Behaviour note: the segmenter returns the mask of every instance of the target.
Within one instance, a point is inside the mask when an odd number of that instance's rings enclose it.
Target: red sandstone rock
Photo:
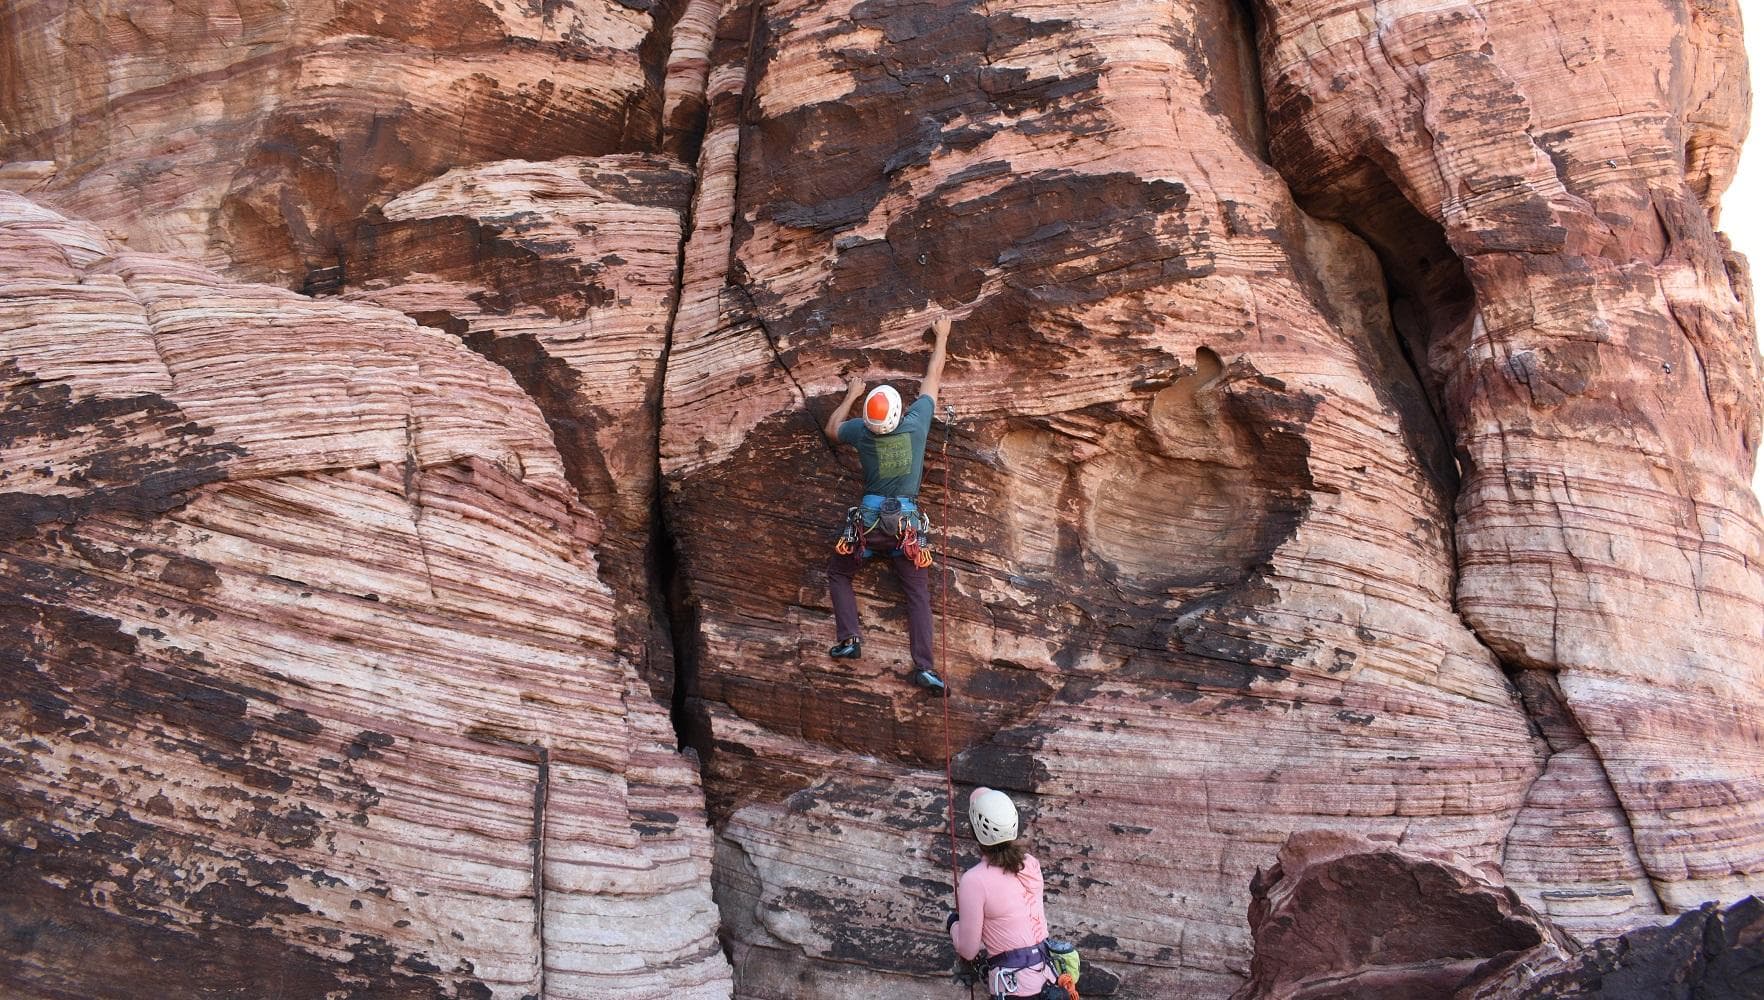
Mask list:
[[[709,848],[693,769],[674,752],[666,718],[615,643],[612,600],[593,558],[604,525],[577,501],[542,418],[507,375],[448,337],[382,308],[309,300],[268,286],[233,285],[194,265],[119,251],[93,229],[0,193],[0,341],[5,359],[0,476],[4,707],[0,709],[0,830],[9,849],[1,906],[8,996],[137,996],[144,976],[167,994],[444,996],[726,997],[729,973],[715,943]]]
[[[863,596],[871,631],[862,663],[832,663],[822,568],[829,536],[858,485],[817,434],[847,366],[912,378],[923,368],[927,307],[959,311],[944,399],[959,408],[946,472],[937,428],[926,499],[935,516],[949,495],[951,737],[959,779],[1012,788],[1031,808],[1030,836],[1050,873],[1050,919],[1122,978],[1122,995],[1224,995],[1238,983],[1248,946],[1240,916],[1250,875],[1292,831],[1341,823],[1494,861],[1545,754],[1494,661],[1452,613],[1448,455],[1383,316],[1381,276],[1369,251],[1338,228],[1306,219],[1255,154],[1255,134],[1225,8],[1201,15],[1123,2],[1063,13],[938,6],[776,4],[728,11],[714,53],[698,196],[668,371],[662,447],[670,510],[696,619],[696,689],[713,811],[725,816],[720,871],[742,996],[781,996],[794,975],[828,996],[862,996],[875,982],[849,977],[848,965],[933,975],[947,900],[940,706],[905,686],[899,601],[879,573]],[[730,512],[761,512],[770,558],[756,553]]]
[[[1572,955],[1522,962],[1474,990],[1461,991],[1462,1000],[1586,1000],[1749,1000],[1764,994],[1764,900],[1753,895],[1723,910],[1711,902],[1684,914],[1669,925],[1639,928],[1619,937],[1600,940]]]
[[[250,315],[374,316],[349,354],[280,331],[272,366],[329,365],[335,387],[300,409],[278,395],[248,412],[191,399],[24,448],[99,448],[79,490],[23,504],[40,533],[129,513],[160,551],[229,567],[234,553],[156,528],[241,483],[389,463],[353,414],[445,411],[446,461],[493,465],[516,482],[462,486],[462,589],[506,595],[495,615],[434,624],[512,642],[448,682],[495,707],[533,683],[522,645],[580,633],[597,668],[560,700],[504,706],[565,746],[579,702],[627,704],[632,758],[597,757],[597,782],[630,775],[620,822],[679,862],[677,889],[702,907],[702,849],[678,800],[689,781],[644,694],[674,687],[663,596],[680,649],[686,735],[705,752],[722,919],[745,998],[937,990],[948,867],[941,708],[903,686],[904,624],[885,572],[866,578],[867,660],[833,664],[821,562],[855,479],[818,436],[848,366],[910,385],[923,369],[927,309],[959,314],[944,399],[959,409],[945,462],[939,426],[925,497],[935,515],[948,496],[950,706],[957,778],[1016,791],[1050,878],[1049,915],[1133,996],[1225,996],[1248,976],[1247,884],[1292,832],[1345,826],[1412,852],[1440,849],[1501,870],[1518,895],[1583,940],[1759,884],[1760,517],[1745,483],[1760,399],[1743,264],[1723,251],[1710,216],[1736,153],[1745,90],[1727,8],[1525,4],[1103,3],[1011,9],[970,3],[748,2],[368,5],[297,2],[217,13],[30,2],[0,11],[0,182],[94,217],[104,229],[232,271],[401,310],[501,363],[539,407],[542,423],[493,370],[378,310],[269,296]],[[393,982],[381,955],[411,955],[434,922],[389,930],[382,911],[328,924],[334,908],[260,921],[251,907],[212,917],[224,965],[259,946],[359,926],[383,941],[303,967],[315,982]],[[639,954],[631,996],[666,976],[716,983],[702,922],[663,940],[603,909],[546,934],[553,978],[590,955],[688,941],[680,965]],[[138,946],[148,919],[190,924],[151,876],[49,908],[72,923],[148,913],[108,940]],[[76,379],[112,308],[65,284],[42,345]],[[413,366],[396,401],[359,401],[339,365],[411,338],[450,360]],[[365,504],[351,487],[277,514],[275,544],[290,548]],[[504,505],[567,509],[569,540],[504,539]],[[319,639],[306,667],[379,698],[367,658]],[[547,559],[571,579],[539,609],[508,598]],[[134,805],[140,790],[84,778],[66,801]],[[32,981],[89,989],[65,954],[34,959]],[[254,883],[263,908],[311,906],[298,880]],[[625,858],[594,856],[581,876],[616,894]],[[373,502],[410,493],[389,473],[361,488]],[[88,641],[65,622],[36,631],[50,647]],[[268,775],[317,767],[298,754],[259,762]],[[104,244],[97,230],[59,224],[62,243]],[[255,522],[285,503],[251,496],[239,517]],[[138,336],[112,368],[151,366]],[[359,848],[358,864],[402,851],[381,840]],[[93,838],[71,866],[121,848]],[[654,518],[658,449],[666,536]],[[675,259],[690,184],[690,242]],[[456,368],[496,388],[458,390]],[[500,969],[523,962],[507,931]],[[107,369],[92,391],[133,384]]]
[[[1423,856],[1383,848],[1348,834],[1297,835],[1282,849],[1278,864],[1257,875],[1249,912],[1257,948],[1250,980],[1232,1000],[1536,1000],[1573,997],[1583,1000],[1740,1000],[1764,993],[1764,901],[1752,896],[1723,911],[1710,902],[1667,925],[1646,927],[1579,947],[1550,922],[1526,906],[1489,871],[1474,875],[1445,856]]]
[[[1562,870],[1521,890],[1547,912],[1582,911],[1577,892],[1602,893],[1633,852],[1651,888],[1611,911],[1607,932],[1634,915],[1754,892],[1764,877],[1764,773],[1756,722],[1764,689],[1764,524],[1748,484],[1759,439],[1759,364],[1744,274],[1713,226],[1745,126],[1744,60],[1734,5],[1456,3],[1384,8],[1365,18],[1349,7],[1300,0],[1267,4],[1261,37],[1273,158],[1310,211],[1343,220],[1379,249],[1394,290],[1393,315],[1448,423],[1465,475],[1457,502],[1458,609],[1509,669],[1548,671],[1584,763],[1551,767],[1532,795],[1520,827],[1582,826],[1559,808],[1562,798],[1619,804],[1628,821],[1583,880]],[[1587,799],[1573,790],[1599,771],[1613,790]],[[1582,882],[1563,905],[1545,894]]]
[[[358,226],[349,243],[349,299],[393,306],[422,323],[460,337],[472,349],[506,368],[544,414],[577,497],[609,524],[598,549],[602,578],[614,592],[617,650],[637,665],[661,700],[670,699],[674,672],[662,603],[652,572],[660,373],[676,291],[682,226],[691,191],[691,175],[669,157],[628,154],[593,158],[564,158],[546,162],[506,161],[458,170],[393,198]]]
[[[1364,839],[1322,833],[1294,836],[1281,850],[1277,865],[1256,875],[1249,914],[1256,950],[1249,981],[1232,1000],[1408,1000],[1453,997],[1465,982],[1482,982],[1515,965],[1568,954],[1569,940],[1524,904],[1512,891],[1454,866],[1449,858],[1427,858],[1391,850],[1378,850]]]
[[[0,160],[54,160],[58,171],[25,187],[34,196],[124,234],[135,249],[177,252],[247,278],[329,291],[353,263],[342,254],[354,222],[371,205],[459,166],[512,157],[535,159],[653,149],[660,140],[661,93],[650,74],[660,74],[665,47],[654,44],[671,19],[670,6],[597,0],[496,3],[479,0],[243,2],[209,7],[158,0],[106,7],[54,0],[18,0],[0,12]]]
[[[1301,4],[1262,11],[1259,48],[1277,112],[1275,158],[1310,207],[1359,227],[1385,257],[1301,211],[1256,158],[1263,134],[1234,9],[1107,3],[1054,13],[969,5],[731,5],[713,50],[700,180],[667,381],[661,458],[696,623],[697,696],[713,810],[726,816],[721,873],[742,995],[775,996],[793,974],[838,997],[865,993],[833,972],[854,961],[884,970],[903,951],[928,975],[939,934],[941,713],[901,683],[902,627],[892,586],[872,580],[866,662],[830,663],[820,553],[856,485],[816,435],[847,367],[912,380],[923,363],[926,309],[959,313],[944,401],[959,406],[948,472],[934,455],[927,499],[951,504],[949,633],[957,775],[1031,795],[1056,923],[1142,995],[1219,995],[1242,970],[1241,885],[1287,832],[1337,824],[1494,863],[1511,855],[1524,892],[1588,935],[1758,883],[1758,770],[1744,723],[1760,706],[1758,508],[1743,491],[1758,394],[1750,339],[1703,208],[1729,170],[1722,144],[1738,109],[1720,75],[1729,42],[1685,28],[1696,65],[1652,125],[1695,119],[1693,164],[1655,163],[1676,257],[1653,267],[1665,292],[1601,299],[1601,267],[1619,287],[1640,267],[1575,250],[1593,285],[1538,257],[1521,232],[1533,217],[1472,196],[1511,175],[1535,178],[1510,193],[1549,206],[1554,175],[1514,174],[1493,142],[1517,142],[1511,101],[1465,74],[1501,54],[1437,72],[1462,105],[1451,124],[1465,150],[1436,165],[1414,138],[1414,172],[1463,171],[1451,192],[1488,217],[1474,253],[1488,283],[1424,298],[1457,263],[1453,251],[1376,239],[1388,201],[1326,195],[1339,152],[1407,127],[1430,106],[1380,124],[1417,94],[1361,72],[1357,101],[1298,85],[1329,82],[1321,55],[1294,84],[1291,55],[1314,43],[1362,53],[1409,22],[1342,7],[1320,33]],[[1438,309],[1479,293],[1516,316],[1527,295],[1560,331],[1599,322],[1666,329],[1694,315],[1712,389],[1668,448],[1627,451],[1630,435],[1703,398],[1688,348],[1668,357],[1695,395],[1558,413],[1549,450],[1525,452],[1557,398],[1439,378],[1449,347],[1416,380],[1397,345]],[[1546,559],[1495,554],[1552,550],[1553,541],[1485,505],[1491,475],[1543,479],[1542,462],[1562,484],[1543,514],[1660,527],[1659,554],[1614,552],[1627,574],[1580,585],[1606,618],[1591,618]],[[1565,672],[1557,701],[1529,707],[1558,725],[1536,738],[1500,670],[1548,666],[1669,678],[1663,704]],[[1722,596],[1670,598],[1691,625],[1670,630],[1646,600],[1644,567],[1697,550]],[[1709,507],[1719,545],[1652,492],[1620,505],[1612,463],[1658,463]],[[766,538],[796,560],[757,560],[729,511],[767,512]],[[1673,843],[1661,807],[1704,802],[1701,844]],[[1551,622],[1557,646],[1599,651],[1567,662],[1513,651]],[[1543,85],[1556,60],[1516,39],[1513,59]],[[1589,157],[1612,140],[1595,122],[1561,140]],[[1468,8],[1431,14],[1447,37],[1478,19]],[[1386,276],[1398,286],[1398,330],[1386,325]],[[911,827],[903,874],[888,826]],[[1508,282],[1497,237],[1521,243]],[[1425,235],[1427,209],[1387,228]],[[1606,739],[1619,705],[1631,738]],[[1469,460],[1462,497],[1452,451]],[[1505,600],[1512,627],[1484,610]],[[1637,788],[1649,768],[1668,783]]]

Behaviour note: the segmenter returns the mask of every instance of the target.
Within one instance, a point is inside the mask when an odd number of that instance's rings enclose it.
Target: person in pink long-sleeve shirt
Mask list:
[[[949,929],[956,952],[965,960],[973,960],[983,945],[995,964],[1002,957],[1014,969],[991,965],[986,984],[995,997],[1038,997],[1057,977],[1044,952],[1018,951],[1042,947],[1048,936],[1043,897],[1043,878],[1040,865],[1018,838],[1018,817],[1014,804],[1006,793],[979,787],[970,795],[970,818],[983,860],[963,873],[957,887],[957,911],[950,915]]]

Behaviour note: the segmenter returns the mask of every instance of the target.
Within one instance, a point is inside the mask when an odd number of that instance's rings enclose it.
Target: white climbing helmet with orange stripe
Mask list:
[[[970,820],[977,842],[985,847],[1016,840],[1019,826],[1019,816],[1014,803],[1006,793],[988,788],[977,788],[970,797],[969,812]]]
[[[877,435],[884,435],[892,432],[899,424],[902,414],[901,395],[891,386],[884,384],[872,390],[865,399],[863,411],[863,420],[868,430]]]

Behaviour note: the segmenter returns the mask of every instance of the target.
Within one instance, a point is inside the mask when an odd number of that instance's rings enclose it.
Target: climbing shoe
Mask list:
[[[856,659],[861,657],[861,640],[855,637],[844,639],[828,650],[829,656],[835,659]]]
[[[945,689],[945,684],[935,671],[924,668],[918,668],[911,673],[910,678],[915,685],[934,692],[940,692]]]

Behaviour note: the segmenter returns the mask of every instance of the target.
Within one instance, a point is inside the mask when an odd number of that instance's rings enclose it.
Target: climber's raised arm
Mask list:
[[[824,433],[827,439],[834,444],[840,443],[838,433],[839,427],[848,417],[851,408],[863,391],[864,382],[857,378],[848,378],[846,395],[843,400],[833,411],[824,427]]]
[[[950,317],[946,314],[938,317],[931,325],[935,340],[931,357],[928,363],[926,375],[920,386],[920,395],[935,398],[938,394],[947,351],[947,340],[951,327]]]

